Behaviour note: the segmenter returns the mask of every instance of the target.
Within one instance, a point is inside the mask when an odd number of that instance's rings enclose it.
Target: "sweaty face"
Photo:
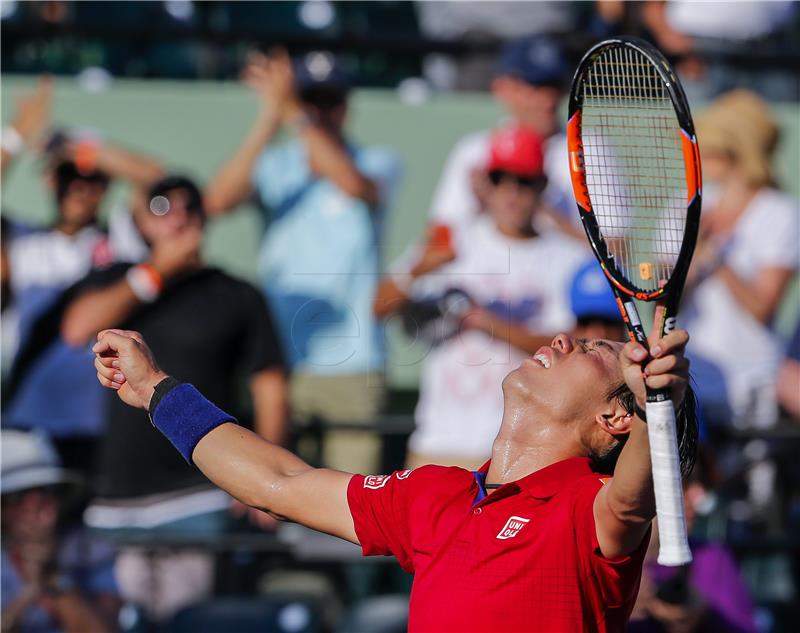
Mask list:
[[[566,423],[583,420],[591,421],[607,405],[609,393],[624,380],[618,358],[624,343],[600,339],[573,339],[563,333],[554,338],[550,346],[541,348],[506,377],[503,386],[505,394],[521,402],[547,412],[547,416],[554,421]]]

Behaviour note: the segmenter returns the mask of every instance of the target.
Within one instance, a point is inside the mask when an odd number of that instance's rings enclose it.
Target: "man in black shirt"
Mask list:
[[[285,418],[285,376],[282,357],[264,299],[255,287],[202,264],[200,253],[204,217],[200,192],[191,181],[173,176],[155,185],[148,201],[133,217],[152,254],[148,262],[139,265],[119,264],[92,273],[80,284],[64,313],[61,332],[66,342],[84,346],[99,330],[111,327],[134,328],[145,333],[169,371],[188,378],[227,407],[238,408],[242,383],[248,384],[253,401],[253,429],[267,440],[280,443],[283,438]],[[185,530],[216,529],[231,500],[211,487],[203,475],[186,464],[162,435],[145,420],[147,414],[125,406],[110,394],[105,435],[101,443],[96,486],[98,497],[86,512],[87,522],[94,527]],[[142,585],[140,569],[144,569],[140,553],[122,553],[117,574],[125,598],[155,603],[153,615],[160,618],[210,589],[211,577],[210,559],[172,555],[171,566],[159,562],[158,569],[172,568],[159,581],[157,595],[142,595],[125,585]],[[272,519],[256,510],[250,516],[263,525]]]

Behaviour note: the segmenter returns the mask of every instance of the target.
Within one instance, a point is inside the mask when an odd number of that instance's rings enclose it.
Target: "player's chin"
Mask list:
[[[531,392],[536,381],[535,372],[545,370],[534,361],[527,359],[521,363],[519,367],[507,374],[503,381],[502,386],[504,394],[509,395],[516,394],[523,395]]]

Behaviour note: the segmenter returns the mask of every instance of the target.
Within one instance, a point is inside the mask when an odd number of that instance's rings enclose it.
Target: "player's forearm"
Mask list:
[[[637,418],[635,418],[627,441],[618,459],[607,493],[609,508],[617,518],[629,523],[648,523],[656,514],[649,441],[646,424]]]
[[[61,336],[68,345],[78,346],[84,345],[100,331],[109,328],[116,327],[123,322],[142,304],[126,280],[122,279],[108,287],[100,290],[90,290],[73,301],[66,309],[61,326]]]
[[[273,138],[280,127],[280,120],[276,112],[267,109],[260,112],[255,123],[237,150],[220,168],[207,186],[204,195],[204,202],[207,213],[212,216],[222,214],[234,208],[245,201],[252,192],[251,174],[256,161],[264,148]]]

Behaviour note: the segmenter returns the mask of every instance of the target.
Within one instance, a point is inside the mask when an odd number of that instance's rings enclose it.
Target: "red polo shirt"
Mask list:
[[[573,458],[550,465],[518,481],[507,484],[485,497],[479,480],[488,471],[488,463],[476,474],[460,468],[429,466],[382,476],[353,476],[348,487],[348,502],[364,555],[395,555],[404,569],[415,574],[410,603],[409,632],[442,632],[531,631],[551,633],[605,633],[622,632],[636,597],[648,536],[633,555],[617,560],[605,559],[599,551],[593,514],[593,499],[603,484],[602,476],[592,471],[587,458]]]

